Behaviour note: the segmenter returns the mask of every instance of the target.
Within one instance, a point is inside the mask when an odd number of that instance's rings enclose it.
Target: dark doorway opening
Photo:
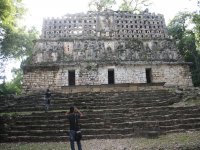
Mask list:
[[[146,79],[147,83],[152,83],[152,72],[151,68],[146,68]]]
[[[69,70],[68,73],[68,80],[69,86],[71,86],[75,85],[75,70]]]
[[[114,84],[114,69],[109,69],[108,72],[108,84]]]

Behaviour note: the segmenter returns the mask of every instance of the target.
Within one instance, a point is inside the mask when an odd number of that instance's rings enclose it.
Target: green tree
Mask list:
[[[33,42],[37,37],[38,33],[35,28],[30,29],[28,30],[24,27],[19,26],[18,22],[23,16],[25,12],[25,9],[23,5],[22,0],[1,0],[0,3],[0,66],[0,84],[3,82],[1,81],[5,79],[5,62],[10,60],[11,59],[20,59],[18,60],[23,61],[26,59],[31,55],[33,48],[34,43]],[[8,91],[14,91],[17,93],[19,92],[18,86],[20,89],[19,83],[21,82],[15,82],[19,80],[18,76],[17,76],[9,83],[4,83],[0,86],[0,90],[5,92],[5,93],[9,93]]]
[[[26,10],[25,9],[23,5],[22,0],[1,0],[0,3],[0,28],[2,28],[6,30],[8,29],[13,30],[14,30],[18,19],[22,17]]]
[[[120,10],[123,11],[129,11],[134,12],[136,13],[141,11],[145,9],[144,8],[150,5],[151,5],[151,4],[150,0],[123,0],[123,1],[119,7]]]
[[[196,47],[197,45],[199,52],[200,50],[200,14],[194,14],[193,19],[192,20],[195,25],[194,30],[196,42]]]
[[[196,12],[194,13],[193,14],[192,22],[194,23],[194,27],[193,30],[195,38],[195,42],[198,55],[198,57],[199,57],[197,66],[195,70],[193,70],[193,79],[196,86],[200,86],[200,0],[198,0],[197,3],[198,8]]]
[[[4,46],[6,42],[4,41],[8,41],[7,39],[11,37],[17,33],[17,23],[18,19],[22,18],[23,14],[25,13],[25,9],[23,6],[22,0],[1,0],[0,3],[0,66],[0,81],[5,79],[5,74],[4,76],[5,68],[5,63],[9,56],[13,56],[13,52],[6,50]],[[11,45],[12,45],[12,43],[8,43]],[[15,51],[14,49],[13,51]]]
[[[105,11],[103,10],[110,9],[115,3],[116,5],[116,1],[114,0],[90,0],[89,4],[88,5],[90,10],[96,11],[100,12],[101,11]]]
[[[14,69],[16,68],[12,69],[13,79],[9,82],[4,83],[0,85],[0,95],[3,94],[1,95],[9,94],[13,94],[17,95],[21,93],[22,87],[22,70],[20,69]]]
[[[32,52],[33,52],[34,40],[36,40],[38,33],[38,31],[34,28],[31,29],[27,31],[25,28],[21,28],[15,33],[16,32],[11,32],[11,33],[7,38],[7,35],[2,43],[2,46],[3,48],[1,52],[2,52],[2,56],[6,56],[6,59],[9,60],[10,58],[14,58],[20,60],[18,61],[22,61],[21,65],[25,63],[27,63],[29,56],[31,56]],[[13,71],[13,73],[17,75],[15,77],[13,74],[14,79],[12,81],[2,85],[5,86],[2,91],[4,91],[4,94],[15,94],[13,93],[19,94],[20,90],[21,92],[22,85],[21,87],[22,73],[22,69],[21,69]],[[1,67],[3,74],[4,68],[5,67]],[[5,79],[4,75],[2,75],[1,74],[3,80]],[[3,60],[2,64],[4,62]]]
[[[1,43],[0,48],[0,61],[1,65],[0,72],[0,76],[1,80],[4,80],[5,78],[5,62],[9,61],[11,59],[17,59],[20,61],[24,60],[32,54],[34,44],[34,40],[37,39],[38,33],[38,32],[34,27],[28,30],[25,27],[17,29],[14,31],[7,32],[7,34],[5,34],[4,39]]]
[[[199,28],[199,21],[195,22],[196,16],[197,14],[185,12],[180,12],[182,13],[178,13],[170,23],[168,26],[169,35],[171,35],[177,42],[177,46],[180,52],[184,57],[186,62],[191,62],[194,64],[190,67],[192,74],[192,79],[195,86],[200,86],[200,52],[198,49],[198,44],[196,43],[199,43],[198,38],[196,38],[198,33],[196,32]],[[193,28],[190,27],[193,26]]]
[[[32,28],[28,30],[24,27],[20,28],[19,27],[16,31],[12,31],[8,32],[7,33],[4,37],[4,39],[1,43],[1,49],[0,54],[5,57],[10,58],[21,58],[21,59],[26,56],[28,56],[31,54],[33,47],[34,43],[32,42],[37,38],[38,32],[33,26]]]

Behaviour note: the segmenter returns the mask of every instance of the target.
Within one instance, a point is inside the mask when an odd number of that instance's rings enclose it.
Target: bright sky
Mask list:
[[[41,32],[42,25],[43,21],[43,18],[52,17],[61,17],[66,14],[68,13],[87,12],[88,8],[88,4],[89,0],[24,0],[25,7],[28,9],[27,15],[23,21],[23,24],[29,27],[34,26],[38,29],[37,30]],[[197,8],[196,3],[197,5],[197,0],[151,0],[152,4],[149,8],[149,11],[152,12],[163,14],[166,20],[166,23],[168,23],[170,19],[174,17],[177,12],[185,10],[191,11],[195,11]],[[19,63],[15,62],[11,63],[14,65],[8,65],[6,70],[7,80],[10,80],[12,77],[10,70],[14,67],[18,67],[19,69]],[[119,4],[121,0],[116,0],[118,4]],[[112,9],[116,10],[116,7]]]
[[[68,13],[87,12],[88,8],[88,4],[89,0],[24,0],[25,7],[28,8],[28,12],[26,17],[25,24],[28,26],[36,26],[39,31],[41,31],[41,29],[43,18],[52,17],[60,17]],[[152,4],[149,9],[150,13],[151,12],[159,13],[164,15],[166,20],[167,24],[171,18],[172,19],[178,11],[188,10],[193,12],[196,8],[197,0],[149,0],[153,3]],[[118,4],[123,0],[116,0]],[[116,10],[116,7],[112,9]]]

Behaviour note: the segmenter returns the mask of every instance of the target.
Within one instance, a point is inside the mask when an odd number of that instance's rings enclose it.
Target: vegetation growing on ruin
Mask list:
[[[195,13],[183,12],[179,12],[170,23],[168,26],[169,34],[171,36],[176,40],[177,46],[179,51],[182,55],[184,58],[186,62],[192,62],[192,64],[190,67],[191,72],[192,74],[192,78],[194,86],[200,86],[200,43],[199,39],[200,35],[200,27],[199,29],[200,21],[200,14],[193,12]]]

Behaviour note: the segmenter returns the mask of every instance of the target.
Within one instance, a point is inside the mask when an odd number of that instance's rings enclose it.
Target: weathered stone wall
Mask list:
[[[163,65],[156,65],[152,67],[152,77],[153,82],[166,82],[165,86],[181,86],[179,87],[186,86],[193,86],[191,76],[190,70],[188,65],[182,65],[178,64],[176,65],[170,64],[167,64]],[[146,66],[150,68],[152,66]]]
[[[147,11],[145,11],[140,14],[134,14],[130,12],[110,11],[106,11],[102,12],[89,12],[86,14],[69,14],[61,18],[44,19],[41,39],[37,40],[35,45],[33,54],[29,62],[24,68],[24,90],[28,89],[32,90],[50,87],[59,90],[66,86],[73,85],[75,80],[75,85],[97,85],[108,84],[108,80],[111,82],[108,78],[113,78],[111,74],[114,73],[114,84],[131,83],[145,83],[150,82],[155,83],[162,82],[166,82],[165,86],[192,86],[192,81],[188,65],[178,51],[173,40],[168,38],[166,27],[163,15],[156,15]],[[71,72],[74,76],[75,71],[75,79],[72,77],[70,81],[68,76]],[[108,70],[111,69],[112,73],[108,76]]]
[[[24,75],[24,88],[37,89],[44,89],[50,87],[53,89],[59,89],[64,86],[69,86],[68,79],[68,70],[75,70],[75,85],[95,85],[108,84],[108,70],[113,68],[114,72],[114,76],[115,84],[128,83],[147,83],[146,72],[145,72],[147,68],[151,68],[152,71],[151,76],[152,83],[166,82],[164,86],[192,86],[192,82],[190,73],[188,69],[189,69],[187,65],[171,64],[164,64],[156,65],[154,64],[150,65],[146,64],[130,65],[117,65],[119,66],[111,65],[99,66],[93,63],[94,64],[87,65],[84,63],[77,67],[78,66],[70,67],[61,67],[58,71],[58,69],[49,70],[51,69],[34,69],[34,71],[27,71]]]
[[[28,68],[29,69],[24,69],[23,80],[23,89],[26,90],[39,90],[48,88],[50,85],[52,88],[59,89],[60,87],[61,86],[56,84],[57,81],[56,78],[58,74],[59,70],[57,67],[52,67],[48,68],[36,68],[32,69]]]
[[[42,33],[42,38],[47,39],[72,38],[93,38],[97,37],[116,38],[120,39],[127,38],[149,39],[156,38],[162,39],[168,37],[164,17],[160,14],[156,15],[155,13],[149,13],[147,10],[139,14],[134,14],[131,12],[115,11],[93,12],[88,12],[85,14],[81,13],[73,14],[68,14],[60,18],[50,18],[44,19]]]
[[[80,61],[99,61],[97,60],[106,61],[112,61],[110,60],[119,61],[126,61],[124,60],[133,61],[163,61],[167,62],[172,61],[183,61],[181,56],[178,52],[173,41],[168,39],[162,40],[143,40],[143,41],[135,39],[130,39],[128,40],[84,40],[62,41],[38,41],[35,46],[36,51],[32,58],[32,64],[36,63],[51,62],[57,62]]]

